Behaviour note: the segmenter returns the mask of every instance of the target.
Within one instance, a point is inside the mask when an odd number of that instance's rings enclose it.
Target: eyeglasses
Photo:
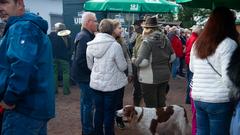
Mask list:
[[[98,21],[96,20],[88,20],[96,23],[98,23]]]

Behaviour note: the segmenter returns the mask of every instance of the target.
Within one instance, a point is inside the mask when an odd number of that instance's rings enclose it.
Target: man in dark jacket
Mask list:
[[[133,85],[134,89],[133,96],[133,102],[135,106],[140,106],[141,101],[142,97],[142,91],[138,78],[138,70],[137,66],[133,64]],[[135,30],[137,34],[137,36],[135,40],[135,44],[133,48],[132,59],[133,62],[137,57],[137,54],[140,47],[142,43],[142,36],[143,28],[141,26],[145,20],[136,20],[134,23]]]
[[[47,22],[37,15],[29,13],[25,13],[24,3],[23,0],[0,0],[0,18],[7,23],[4,31],[2,40],[0,46],[0,96],[1,104],[5,110],[3,120],[2,134],[7,135],[13,134],[20,135],[32,135],[47,134],[47,121],[55,116],[55,101],[52,59],[52,50],[50,42],[46,33],[48,28]]]
[[[56,87],[56,93],[58,93],[59,80],[58,80],[60,75],[61,76],[63,81],[63,94],[66,95],[70,94],[70,88],[69,90],[70,80],[70,59],[72,54],[71,43],[70,34],[70,30],[67,30],[65,24],[59,22],[54,25],[55,29],[55,31],[54,31],[49,34],[49,38],[52,44],[53,48],[54,67],[54,76],[56,84],[55,89]]]
[[[93,133],[93,99],[92,95],[93,91],[90,87],[89,85],[90,81],[90,76],[91,72],[88,68],[86,58],[86,54],[87,42],[88,42],[94,39],[94,34],[97,30],[97,23],[96,16],[94,13],[88,12],[84,12],[82,16],[82,29],[80,33],[78,33],[75,39],[75,47],[74,58],[72,68],[72,77],[75,82],[79,85],[81,92],[80,90],[81,95],[80,100],[80,105],[82,129],[82,134],[85,135],[92,135]]]

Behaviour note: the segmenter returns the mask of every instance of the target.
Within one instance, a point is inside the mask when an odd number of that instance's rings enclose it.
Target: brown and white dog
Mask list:
[[[117,115],[121,117],[123,117],[124,122],[130,123],[128,124],[135,127],[132,128],[137,128],[145,135],[191,135],[191,127],[188,121],[186,112],[184,108],[180,106],[176,105],[172,105],[160,108],[156,108],[136,107],[131,105],[127,105],[122,109],[117,111]]]

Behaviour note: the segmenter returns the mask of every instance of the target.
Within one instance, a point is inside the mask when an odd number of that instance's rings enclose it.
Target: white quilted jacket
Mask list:
[[[225,38],[219,45],[213,55],[208,57],[209,62],[210,62],[215,69],[223,76],[221,77],[213,70],[209,64],[208,64],[206,59],[199,59],[195,54],[195,50],[193,45],[193,47],[190,56],[190,70],[194,73],[192,81],[193,81],[192,92],[192,96],[194,100],[199,101],[213,103],[217,103],[228,102],[229,100],[228,94],[231,88],[232,88],[232,84],[227,75],[227,70],[226,70],[232,54],[235,49],[236,49],[237,45],[235,41],[229,38]]]
[[[123,87],[127,84],[127,78],[123,71],[127,69],[127,63],[123,53],[121,45],[117,43],[115,39],[110,35],[102,33],[98,33],[95,38],[91,41],[87,43],[88,45],[86,54],[87,56],[87,63],[90,70],[92,70],[90,80],[90,87],[96,90],[107,92],[108,91],[113,91],[119,89]]]

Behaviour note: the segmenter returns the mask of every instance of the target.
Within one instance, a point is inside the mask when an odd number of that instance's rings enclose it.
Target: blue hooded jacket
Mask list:
[[[14,111],[24,114],[28,116],[36,119],[47,120],[55,116],[55,97],[54,88],[53,69],[52,50],[50,42],[46,33],[48,28],[47,22],[40,17],[36,15],[29,13],[25,13],[24,15],[15,17],[10,17],[6,25],[2,39],[0,45],[0,100],[3,100],[6,104],[11,105],[16,105]]]

